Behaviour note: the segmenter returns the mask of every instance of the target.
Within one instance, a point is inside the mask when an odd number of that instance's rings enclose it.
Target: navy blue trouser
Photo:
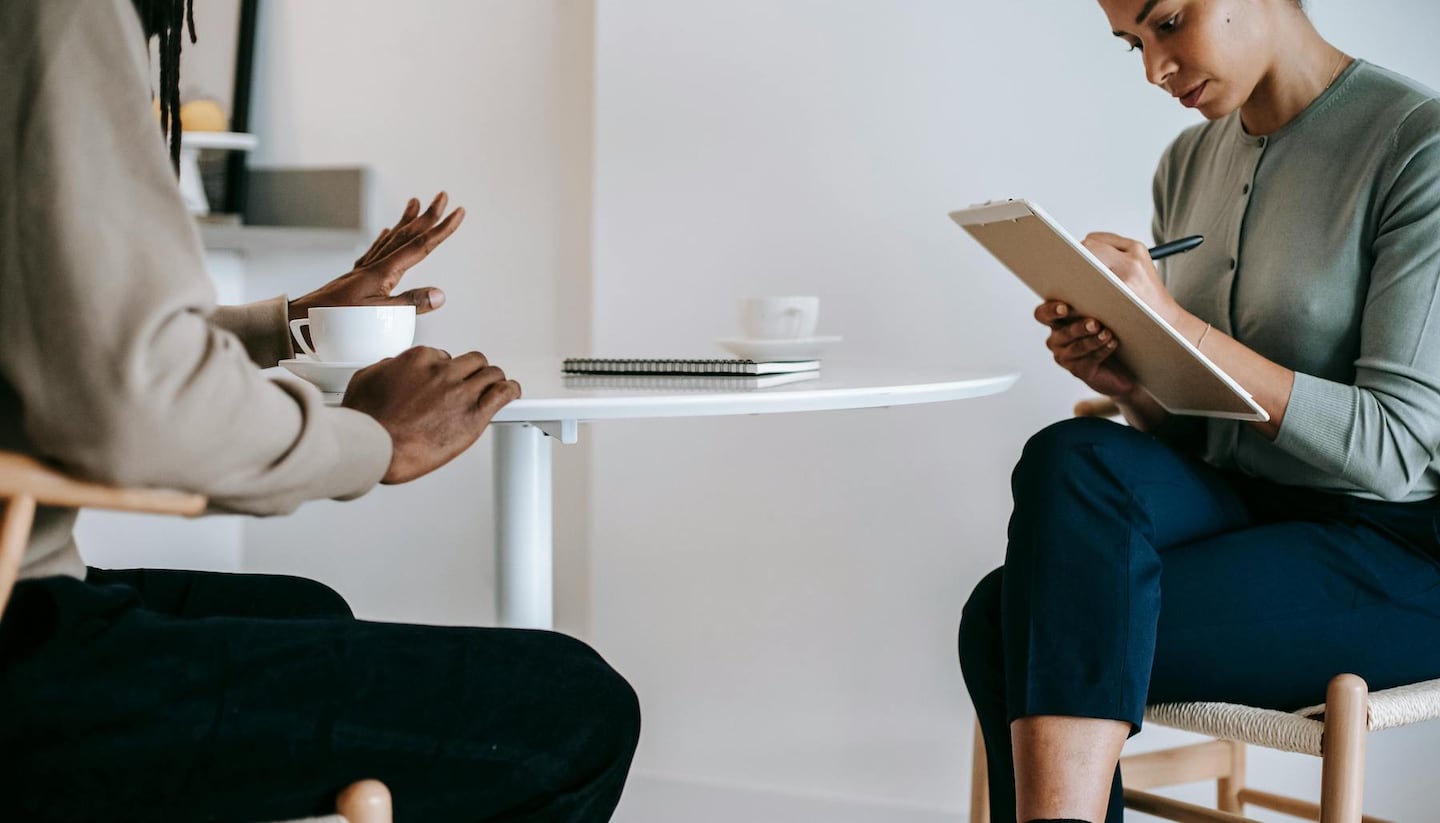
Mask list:
[[[1440,498],[1414,503],[1389,503],[1281,486],[1213,469],[1134,429],[1098,419],[1073,419],[1046,428],[1029,441],[1012,476],[1014,502],[1004,566],[981,580],[964,609],[959,634],[960,661],[988,752],[993,822],[1016,821],[1010,723],[1020,717],[1054,715],[1125,720],[1138,732],[1146,703],[1210,700],[1286,710],[1322,703],[1329,678],[1344,671],[1359,674],[1374,690],[1440,676]],[[1107,821],[1122,820],[1117,771]]]
[[[627,683],[588,646],[564,635],[538,631],[419,626],[358,621],[340,596],[317,582],[288,577],[160,571],[92,571],[86,581],[55,576],[17,584],[0,626],[0,783],[7,821],[232,821],[242,823],[319,815],[333,810],[336,791],[361,778],[379,778],[394,793],[396,821],[507,821],[511,823],[600,823],[609,819],[621,793],[640,732],[637,698]]]

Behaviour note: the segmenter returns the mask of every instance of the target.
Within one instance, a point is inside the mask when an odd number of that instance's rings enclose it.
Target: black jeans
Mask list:
[[[1053,715],[1121,720],[1138,730],[1147,703],[1222,701],[1287,711],[1324,702],[1327,680],[1343,671],[1357,673],[1377,690],[1440,676],[1440,499],[1394,504],[1282,486],[1215,470],[1178,454],[1152,436],[1107,421],[1075,418],[1049,427],[1030,440],[1012,478],[1014,501],[1005,566],[981,580],[964,610],[959,637],[960,660],[987,749],[993,821],[1016,820],[1010,725],[1018,717]],[[1120,780],[1116,773],[1107,821],[1121,821]]]
[[[534,631],[413,626],[356,621],[340,596],[321,584],[299,578],[161,571],[92,571],[87,579],[47,578],[19,583],[0,624],[0,786],[7,821],[264,821],[330,813],[336,792],[355,780],[375,777],[393,792],[397,821],[606,821],[618,802],[638,738],[639,704],[629,685],[585,644],[560,634]]]

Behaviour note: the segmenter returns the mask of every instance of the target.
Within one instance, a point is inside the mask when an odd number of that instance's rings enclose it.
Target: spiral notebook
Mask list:
[[[751,376],[805,372],[819,370],[819,360],[793,361],[757,361],[746,359],[636,359],[566,358],[561,369],[568,374],[625,375],[657,375],[718,377],[731,376]]]
[[[721,392],[748,391],[816,379],[821,376],[818,370],[758,375],[611,374],[566,374],[562,380],[566,389],[598,390],[608,389],[634,391]]]

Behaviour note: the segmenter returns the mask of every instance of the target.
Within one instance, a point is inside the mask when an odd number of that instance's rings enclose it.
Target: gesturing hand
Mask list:
[[[358,371],[350,381],[341,405],[366,413],[382,425],[391,436],[393,447],[391,463],[381,482],[391,484],[411,481],[449,462],[476,442],[497,411],[521,395],[520,387],[478,352],[470,352],[454,358],[440,349],[416,347]]]
[[[415,305],[417,313],[425,313],[443,306],[445,295],[439,288],[422,287],[391,295],[407,271],[424,259],[456,230],[464,219],[464,208],[458,208],[440,220],[448,201],[447,195],[442,191],[423,214],[419,212],[419,201],[411,198],[395,227],[383,229],[370,248],[356,261],[354,269],[304,296],[291,301],[289,305],[290,320],[307,317],[309,308],[331,306],[394,305]]]

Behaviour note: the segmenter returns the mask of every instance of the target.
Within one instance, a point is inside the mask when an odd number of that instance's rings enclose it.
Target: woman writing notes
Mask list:
[[[1252,394],[1271,419],[1259,422],[1170,417],[1111,357],[1124,344],[1100,323],[1050,301],[1035,310],[1056,363],[1116,402],[1131,426],[1083,418],[1055,424],[1030,439],[1012,477],[1014,501],[1005,566],[982,580],[963,611],[960,660],[988,751],[994,821],[1119,821],[1122,814],[1116,765],[1124,740],[1139,728],[1146,703],[1212,699],[1287,710],[1323,702],[1325,683],[1338,672],[1355,672],[1377,689],[1440,676],[1440,316],[1440,99],[1411,80],[1349,56],[1320,37],[1297,0],[1099,0],[1113,33],[1138,53],[1149,81],[1206,117],[1167,148],[1154,178],[1155,242],[1201,233],[1205,245],[1155,266],[1141,241],[1094,233],[1084,243],[1146,302]]]

